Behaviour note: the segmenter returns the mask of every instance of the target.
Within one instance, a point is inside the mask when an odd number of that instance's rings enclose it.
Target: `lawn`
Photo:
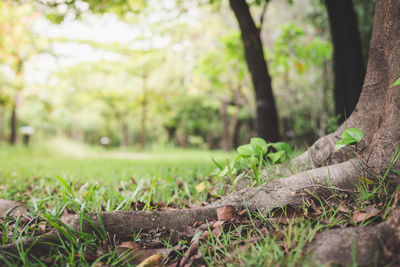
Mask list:
[[[0,146],[0,198],[15,200],[28,201],[35,198],[56,196],[64,181],[75,190],[85,191],[89,187],[97,187],[97,199],[103,193],[113,198],[113,202],[128,194],[123,192],[134,190],[135,196],[129,196],[130,201],[145,200],[152,181],[157,176],[157,181],[154,188],[153,200],[170,202],[176,199],[180,203],[186,199],[192,199],[193,194],[198,194],[194,187],[209,177],[216,167],[211,158],[223,162],[234,156],[233,152],[199,150],[190,150],[167,148],[149,151],[137,151],[117,149],[105,149],[101,147],[91,147],[63,140],[53,140],[45,144],[40,144],[28,147],[21,146],[11,147],[6,145]],[[106,202],[109,197],[103,195]]]
[[[84,215],[91,212],[126,210],[142,210],[182,208],[194,208],[208,203],[229,192],[228,190],[215,192],[232,182],[231,177],[235,178],[241,174],[219,175],[225,170],[218,171],[213,161],[219,162],[223,170],[227,159],[234,159],[236,152],[196,150],[187,150],[168,148],[140,151],[129,149],[106,149],[99,147],[91,147],[62,140],[51,140],[44,145],[40,144],[30,147],[0,145],[0,199],[16,200],[26,204],[27,209],[23,216],[5,215],[0,218],[0,245],[6,245],[28,236],[34,236],[56,229],[63,234],[62,241],[48,257],[38,259],[30,256],[24,251],[19,251],[17,257],[11,256],[6,263],[10,266],[130,266],[141,262],[135,249],[132,260],[120,242],[107,235],[104,229],[92,234],[70,231],[62,219],[72,214]],[[362,179],[355,194],[333,189],[330,202],[316,196],[311,192],[305,197],[303,206],[295,209],[288,207],[265,214],[243,210],[213,230],[210,224],[197,222],[171,246],[168,241],[152,236],[156,248],[165,251],[173,249],[167,254],[169,263],[185,259],[191,250],[197,253],[189,257],[192,264],[220,265],[265,266],[277,265],[294,266],[305,266],[311,263],[307,253],[307,247],[318,233],[327,229],[349,226],[374,224],[387,217],[393,200],[393,195],[386,191],[384,186],[378,185],[373,191]],[[151,235],[151,231],[133,234],[132,239],[136,247],[140,244],[139,253],[155,252],[142,243]],[[155,236],[163,234],[163,229],[152,229]],[[259,183],[263,183],[272,177],[266,175]]]

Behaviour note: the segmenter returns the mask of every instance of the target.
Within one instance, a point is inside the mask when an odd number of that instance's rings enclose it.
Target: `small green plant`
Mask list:
[[[392,85],[392,87],[397,86],[399,86],[400,84],[400,78],[398,78]]]
[[[262,168],[266,166],[268,163],[273,164],[282,163],[290,157],[292,150],[290,146],[285,142],[267,143],[264,139],[256,137],[251,139],[249,144],[242,145],[237,148],[238,155],[232,160],[227,160],[226,166],[224,167],[212,158],[212,160],[219,170],[214,174],[218,177],[229,177],[233,186],[241,175],[237,176],[240,170],[246,170],[250,169],[254,172],[250,177],[250,184],[253,186],[261,184],[261,174]]]
[[[289,156],[292,151],[291,147],[285,142],[267,143],[264,139],[260,138],[252,138],[249,144],[243,145],[237,148],[237,152],[238,152],[241,158],[247,159],[252,163],[257,163],[261,166],[263,161],[269,161],[273,164],[279,163],[283,163]]]
[[[358,143],[362,140],[364,136],[364,132],[360,129],[356,128],[349,128],[344,131],[342,135],[342,139],[339,140],[335,145],[335,151],[337,151],[342,148],[348,145],[353,145],[356,152]]]
[[[158,179],[158,176],[155,176],[153,180],[152,181],[152,182],[148,198],[146,203],[144,207],[143,206],[143,210],[145,210],[150,211],[151,209],[151,200],[153,191],[155,187],[155,185]]]

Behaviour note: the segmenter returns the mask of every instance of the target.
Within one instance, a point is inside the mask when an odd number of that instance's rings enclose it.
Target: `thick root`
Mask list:
[[[311,256],[314,262],[321,264],[339,264],[342,266],[358,265],[356,266],[382,266],[392,261],[391,263],[400,263],[400,258],[399,254],[400,250],[400,211],[395,211],[391,218],[375,226],[364,227],[344,228],[329,230],[318,234],[311,246],[312,251]]]
[[[331,194],[329,188],[352,189],[357,179],[357,175],[360,175],[360,169],[357,165],[357,161],[353,159],[342,163],[315,169],[307,171],[285,178],[274,180],[255,188],[247,188],[227,196],[211,205],[216,206],[230,205],[236,207],[242,207],[246,206],[251,210],[260,212],[266,214],[273,209],[290,205],[295,207],[302,205],[304,189],[308,189],[318,195],[323,195]]]

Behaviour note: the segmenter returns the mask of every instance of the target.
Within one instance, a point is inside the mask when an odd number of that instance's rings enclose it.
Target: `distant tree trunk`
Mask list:
[[[4,138],[4,112],[3,108],[0,108],[0,143]]]
[[[125,122],[121,122],[120,129],[120,146],[122,147],[126,147],[128,144],[128,128],[126,123]]]
[[[240,27],[242,40],[244,45],[246,61],[251,75],[252,81],[255,91],[257,107],[257,118],[258,136],[272,142],[280,139],[278,119],[274,98],[272,90],[271,79],[269,75],[266,62],[264,56],[263,48],[260,36],[260,31],[256,26],[250,13],[246,0],[230,0],[230,5],[235,14]]]
[[[229,135],[229,119],[227,110],[229,101],[229,99],[221,99],[220,110],[219,110],[222,126],[222,147],[224,150],[228,150],[232,147],[229,146],[230,133]]]
[[[231,119],[230,134],[228,142],[229,149],[235,148],[234,147],[235,139],[237,134],[236,131],[239,128],[237,127],[238,123],[239,112],[238,110],[233,114],[232,115]]]
[[[146,145],[146,138],[147,140],[146,131],[147,109],[147,102],[148,104],[147,95],[147,75],[148,74],[144,73],[142,75],[142,99],[141,106],[142,110],[141,119],[141,127],[140,140],[141,148],[144,149]]]
[[[365,75],[365,69],[362,52],[361,42],[357,20],[353,5],[352,0],[325,0],[330,22],[330,26],[334,50],[334,88],[335,110],[335,114],[342,114],[339,122],[343,122],[353,111],[359,98],[362,88]]]
[[[9,141],[10,144],[13,145],[16,143],[17,139],[17,114],[16,110],[17,108],[15,103],[13,103],[12,108],[11,116],[10,121],[10,127],[11,131]]]

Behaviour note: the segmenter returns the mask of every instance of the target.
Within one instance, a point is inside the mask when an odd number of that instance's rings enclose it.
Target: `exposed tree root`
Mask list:
[[[396,264],[400,264],[400,213],[397,209],[392,215],[391,218],[377,225],[365,227],[342,228],[329,230],[318,234],[311,246],[312,251],[313,262],[322,263],[338,263],[344,266],[349,266],[355,263],[359,266],[382,266],[388,263]]]
[[[329,195],[332,191],[326,187],[334,187],[342,189],[351,189],[355,182],[359,169],[355,160],[351,160],[346,162],[339,164],[307,171],[290,177],[272,181],[255,188],[247,188],[230,195],[205,207],[194,209],[189,209],[162,211],[147,212],[143,211],[128,211],[102,212],[99,214],[90,214],[89,216],[96,226],[94,228],[91,224],[84,220],[82,224],[78,218],[72,221],[69,225],[77,231],[89,233],[94,232],[96,227],[101,228],[103,227],[110,236],[115,237],[121,241],[131,239],[134,233],[145,230],[158,229],[164,229],[182,232],[186,226],[191,225],[195,221],[206,221],[217,217],[216,211],[219,206],[233,206],[238,212],[247,206],[252,212],[260,212],[266,216],[270,210],[288,205],[295,206],[302,205],[304,189],[308,189],[316,194],[323,195]],[[0,247],[0,253],[4,254],[6,252],[17,254],[18,248],[31,251],[34,255],[39,256],[48,253],[51,243],[54,244],[58,233],[51,233],[40,237],[39,239],[30,238]],[[99,215],[101,218],[101,224],[98,219]]]

